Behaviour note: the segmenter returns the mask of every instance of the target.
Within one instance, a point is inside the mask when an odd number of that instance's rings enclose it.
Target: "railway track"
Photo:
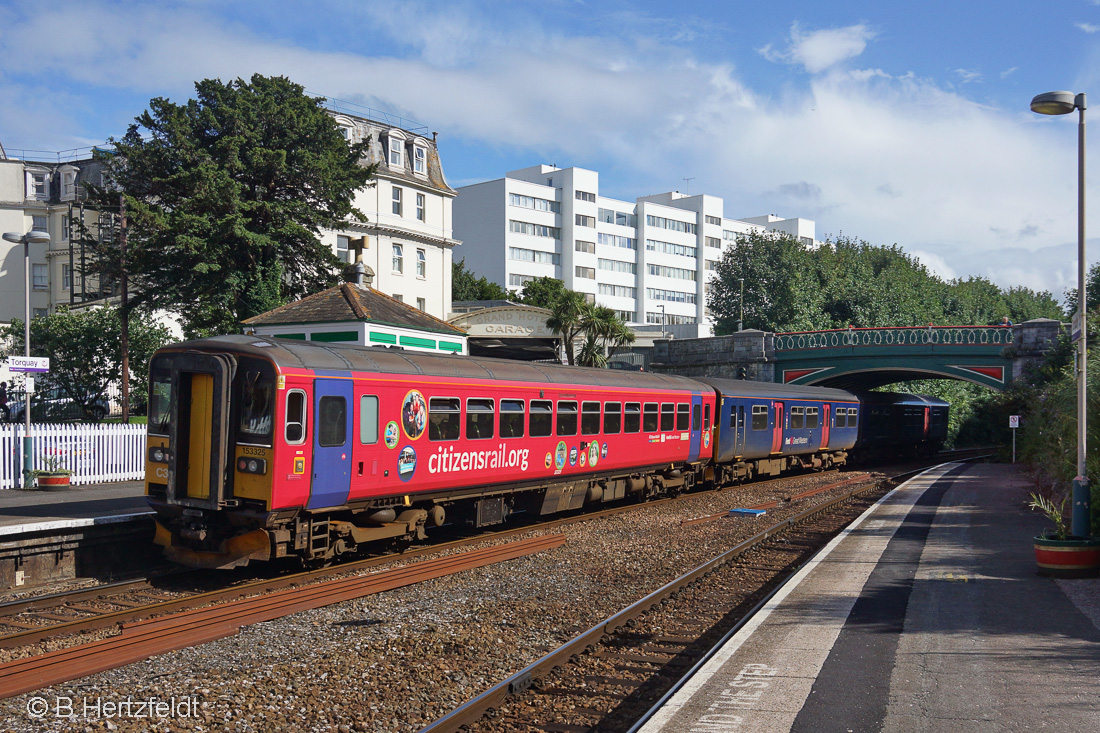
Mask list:
[[[524,669],[422,729],[420,733],[440,733],[463,730],[473,733],[494,733],[518,730],[575,733],[631,730],[640,717],[723,638],[744,623],[796,569],[898,481],[917,470],[879,480],[866,477],[841,496],[808,509],[774,525],[676,579],[591,628]],[[689,521],[707,521],[724,515],[713,515]]]
[[[292,574],[237,583],[230,587],[204,591],[188,590],[186,578],[196,578],[200,573],[185,571],[175,575],[170,586],[163,579],[140,578],[83,589],[41,595],[0,604],[0,649],[19,647],[63,636],[82,634],[144,619],[230,601],[276,590],[323,581],[329,577],[366,571],[397,559],[412,559],[486,540],[496,540],[525,533],[533,529],[550,530],[575,523],[623,513],[676,500],[672,498],[638,504],[628,504],[601,510],[438,542],[419,548]],[[790,477],[754,482],[753,487],[764,487],[789,481]],[[789,501],[833,488],[834,484],[788,498]],[[199,585],[209,585],[211,574],[205,572],[203,581],[194,581]],[[770,502],[757,507],[769,508],[780,502]],[[820,473],[824,476],[840,474],[835,470]],[[703,517],[692,521],[708,521],[716,517]]]

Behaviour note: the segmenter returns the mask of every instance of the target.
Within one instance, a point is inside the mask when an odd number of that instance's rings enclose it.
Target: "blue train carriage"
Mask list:
[[[749,381],[704,378],[699,380],[713,387],[719,396],[715,422],[717,450],[715,456],[718,483],[750,479],[758,475],[775,475],[792,468],[820,469],[848,463],[848,452],[857,441],[860,406],[855,394],[839,389],[786,385]]]
[[[860,426],[859,447],[861,458],[885,458],[915,455],[932,455],[941,449],[947,436],[949,408],[949,403],[937,398],[924,395],[883,392],[861,392],[858,396],[864,407],[864,417]]]

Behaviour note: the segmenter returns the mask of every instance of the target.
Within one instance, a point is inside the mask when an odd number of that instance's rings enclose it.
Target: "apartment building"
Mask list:
[[[567,288],[585,293],[589,300],[616,310],[627,323],[677,327],[679,337],[711,334],[706,304],[709,281],[724,249],[732,246],[738,234],[756,231],[779,231],[799,238],[810,245],[816,244],[814,222],[803,219],[783,219],[773,215],[748,219],[727,218],[722,198],[704,194],[690,195],[674,192],[639,197],[632,202],[600,196],[598,171],[542,165],[509,172],[503,178],[459,188],[454,210],[454,234],[464,243],[457,256],[473,271],[516,291],[534,277],[548,276],[563,280]]]
[[[354,262],[356,244],[363,244],[363,262],[373,270],[375,289],[439,319],[448,317],[451,306],[451,274],[452,248],[459,243],[452,237],[452,204],[457,193],[446,182],[438,152],[436,133],[428,135],[426,128],[402,127],[372,119],[335,112],[333,117],[349,142],[371,141],[370,151],[364,163],[379,163],[375,181],[356,195],[355,206],[366,215],[367,221],[344,230],[324,233],[323,239],[346,262]]]

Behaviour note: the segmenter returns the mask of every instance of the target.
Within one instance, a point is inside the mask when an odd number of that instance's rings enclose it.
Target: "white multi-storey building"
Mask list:
[[[534,277],[549,276],[562,280],[567,288],[587,294],[590,300],[613,309],[628,323],[675,326],[694,323],[698,329],[682,329],[680,335],[709,335],[706,297],[708,282],[725,248],[732,246],[738,234],[756,231],[775,231],[792,235],[811,245],[816,244],[814,221],[767,216],[740,220],[725,217],[721,197],[672,192],[640,197],[631,203],[599,195],[599,172],[573,167],[565,169],[542,165],[510,172],[503,178],[459,188],[454,211],[454,233],[464,244],[459,254],[469,269],[508,288],[519,289]]]

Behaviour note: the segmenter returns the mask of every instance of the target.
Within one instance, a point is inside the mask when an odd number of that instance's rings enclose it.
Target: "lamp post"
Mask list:
[[[31,269],[29,251],[30,244],[48,244],[50,240],[49,233],[42,231],[33,230],[25,234],[7,232],[2,235],[4,240],[14,243],[23,243],[25,271],[25,309],[24,352],[26,357],[30,357],[30,309]],[[25,432],[22,443],[23,467],[23,487],[29,486],[30,474],[33,469],[31,427],[31,393],[27,390],[24,400]]]
[[[1079,109],[1078,142],[1078,303],[1077,318],[1080,331],[1077,355],[1077,474],[1073,481],[1072,500],[1071,531],[1074,536],[1085,537],[1090,536],[1090,500],[1086,461],[1086,441],[1087,435],[1086,412],[1087,362],[1086,288],[1085,205],[1085,123],[1086,94],[1066,91],[1054,91],[1035,96],[1031,102],[1031,110],[1037,113],[1051,115],[1067,114]]]
[[[739,332],[743,330],[743,316],[744,310],[743,306],[744,294],[744,278],[738,278],[740,285],[740,315],[738,325],[738,330]]]

